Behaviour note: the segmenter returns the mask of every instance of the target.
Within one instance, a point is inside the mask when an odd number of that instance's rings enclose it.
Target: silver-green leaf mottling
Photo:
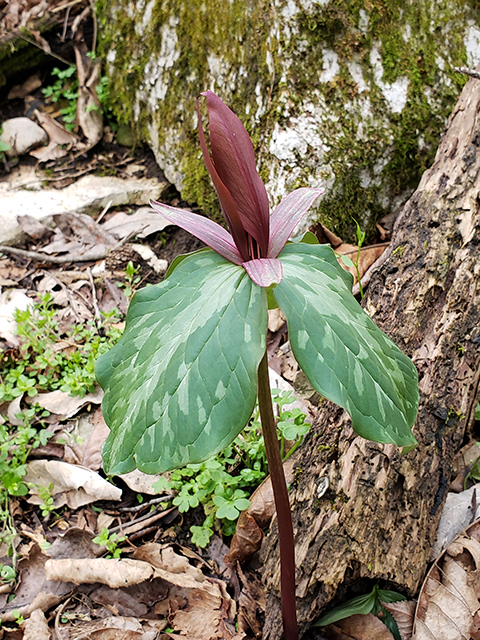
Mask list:
[[[127,317],[125,333],[118,344],[97,362],[97,379],[105,391],[102,407],[105,420],[111,431],[103,450],[104,467],[107,473],[125,473],[137,468],[147,473],[158,473],[190,463],[200,462],[226,447],[247,423],[255,404],[257,367],[264,353],[267,324],[267,304],[265,292],[250,280],[243,268],[235,265],[210,250],[186,257],[170,276],[160,284],[145,288],[134,296]]]
[[[351,294],[352,276],[339,266],[331,248],[325,245],[311,246],[300,245],[286,245],[279,257],[283,266],[284,279],[274,290],[275,297],[287,319],[291,346],[297,360],[313,386],[323,395],[343,407],[351,415],[353,427],[358,434],[370,440],[410,447],[416,443],[411,431],[416,416],[418,404],[418,377],[414,365],[374,323]]]

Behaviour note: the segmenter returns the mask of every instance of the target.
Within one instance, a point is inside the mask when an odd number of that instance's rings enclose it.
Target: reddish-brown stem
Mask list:
[[[286,483],[276,430],[276,425],[273,410],[268,370],[267,353],[265,353],[258,368],[258,400],[263,434],[277,515],[280,552],[281,574],[281,605],[285,640],[299,640],[296,610],[295,583],[295,555],[293,529],[290,507]]]

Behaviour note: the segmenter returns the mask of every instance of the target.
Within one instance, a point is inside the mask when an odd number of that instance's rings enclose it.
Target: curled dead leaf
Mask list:
[[[243,563],[249,558],[260,548],[263,537],[263,529],[268,526],[275,512],[275,508],[272,485],[269,475],[254,492],[250,498],[250,507],[241,513],[238,520],[236,531],[232,539],[229,553],[225,556],[224,560],[227,565],[235,566],[237,562]],[[294,467],[293,459],[289,458],[284,464],[284,471],[287,483],[291,483],[293,479]]]
[[[385,625],[373,614],[370,613],[366,615],[356,614],[323,628],[322,633],[327,640],[394,640],[394,637]]]
[[[391,603],[383,603],[383,605],[393,616],[397,624],[402,640],[411,640],[412,638],[414,615],[417,602],[411,599],[410,601],[402,601]]]
[[[110,559],[99,558],[95,559],[50,559],[45,564],[45,572],[47,579],[51,581],[70,582],[77,585],[98,583],[105,584],[112,588],[127,587],[141,583],[154,577],[154,569],[149,563],[128,559]]]
[[[38,394],[35,399],[37,404],[51,413],[59,416],[59,419],[67,419],[77,414],[82,408],[91,403],[96,404],[100,404],[103,397],[103,392],[98,386],[95,392],[87,394],[83,397],[77,396],[72,396],[65,392],[60,390],[56,390],[48,393]]]
[[[23,628],[24,630],[23,640],[50,640],[51,636],[47,621],[43,612],[41,609],[36,609],[31,613],[29,618],[26,620]]]
[[[435,563],[427,575],[419,596],[414,623],[413,640],[445,640],[478,638],[480,603],[480,521],[476,521],[451,543]]]
[[[26,465],[27,472],[23,482],[32,484],[28,501],[32,504],[41,504],[43,501],[39,496],[35,486],[50,487],[52,484],[51,493],[54,498],[55,508],[65,504],[74,509],[97,500],[121,500],[122,491],[101,477],[98,473],[83,467],[56,460],[33,460]]]
[[[358,268],[361,279],[371,265],[381,256],[390,243],[387,242],[379,244],[362,247],[358,259]],[[345,256],[355,263],[358,253],[358,247],[350,244],[342,244],[334,249],[336,253]],[[342,259],[339,259],[339,263],[343,268],[351,273],[354,277],[354,285],[357,281],[357,273],[355,267],[346,266]]]

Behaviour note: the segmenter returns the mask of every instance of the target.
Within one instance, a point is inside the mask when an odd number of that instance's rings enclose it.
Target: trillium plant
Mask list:
[[[208,90],[205,95],[209,118],[209,147],[206,140],[198,103],[199,135],[204,161],[218,195],[229,233],[223,227],[200,215],[155,202],[151,206],[172,223],[188,231],[211,247],[175,259],[164,281],[137,292],[130,303],[124,334],[119,343],[97,361],[97,379],[105,391],[102,412],[111,431],[103,449],[104,469],[109,474],[124,474],[137,468],[146,473],[155,474],[207,459],[229,445],[249,421],[257,398],[276,506],[280,545],[282,614],[286,640],[298,639],[296,615],[294,541],[289,502],[276,433],[269,382],[266,346],[268,308],[280,307],[287,319],[290,344],[300,366],[318,393],[342,406],[351,416],[353,428],[362,437],[407,448],[417,444],[411,430],[418,407],[418,376],[412,363],[371,320],[352,295],[352,276],[340,267],[331,247],[312,243],[312,233],[298,242],[288,242],[292,232],[323,190],[303,187],[289,194],[270,214],[267,193],[257,172],[252,143],[240,120],[215,94]]]

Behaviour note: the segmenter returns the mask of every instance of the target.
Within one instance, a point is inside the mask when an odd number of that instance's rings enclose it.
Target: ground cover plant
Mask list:
[[[198,105],[200,142],[205,164],[215,186],[230,233],[215,223],[194,213],[153,202],[153,207],[172,223],[188,230],[211,247],[174,261],[163,283],[136,292],[129,309],[124,335],[117,345],[97,362],[97,377],[104,390],[103,413],[111,432],[103,448],[104,466],[108,473],[125,473],[137,467],[148,474],[166,471],[185,464],[198,464],[228,446],[248,422],[257,397],[278,519],[281,560],[282,615],[286,640],[297,640],[294,544],[289,504],[271,399],[266,350],[267,309],[280,306],[287,319],[290,343],[296,359],[316,390],[349,411],[355,431],[362,437],[407,448],[417,444],[411,430],[418,408],[417,372],[411,361],[380,331],[351,294],[352,277],[340,267],[330,246],[314,244],[309,236],[299,243],[287,242],[296,225],[321,194],[321,189],[301,188],[287,196],[270,215],[266,190],[256,171],[253,146],[241,122],[211,90],[205,94],[209,116],[210,151],[207,146]]]
[[[120,337],[120,330],[115,326],[116,312],[104,315],[101,321],[75,325],[65,332],[61,329],[51,294],[45,293],[39,302],[24,310],[16,310],[15,317],[20,344],[18,352],[13,350],[4,353],[0,381],[0,404],[18,400],[18,408],[15,415],[15,424],[6,418],[0,426],[0,495],[2,530],[0,534],[0,542],[6,543],[15,559],[13,544],[16,532],[9,510],[9,498],[25,496],[30,489],[23,480],[26,473],[27,458],[33,450],[47,443],[52,434],[45,421],[49,413],[35,402],[35,398],[39,393],[60,390],[71,395],[84,396],[95,389],[94,363],[98,356],[108,351]],[[41,487],[43,502],[41,510],[43,517],[53,510],[53,503],[47,487]],[[28,403],[19,403],[23,399],[28,399]],[[57,344],[63,345],[62,350],[58,349]]]

